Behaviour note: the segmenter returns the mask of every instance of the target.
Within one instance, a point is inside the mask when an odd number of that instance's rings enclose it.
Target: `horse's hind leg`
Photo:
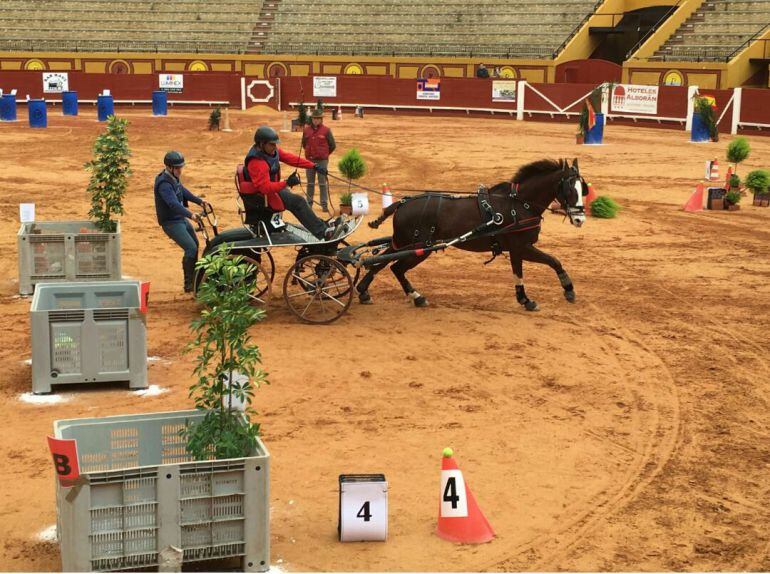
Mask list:
[[[411,256],[397,261],[391,266],[391,270],[401,285],[406,295],[412,299],[416,307],[424,307],[428,306],[428,300],[418,292],[413,287],[406,277],[406,272],[423,262],[431,254],[427,254],[420,256]]]
[[[517,279],[515,288],[517,301],[528,311],[537,311],[538,307],[537,303],[527,297],[523,280],[523,267],[521,253],[512,251],[510,255],[511,264],[513,272]]]
[[[545,264],[552,268],[556,273],[564,290],[564,295],[567,301],[571,303],[575,302],[576,297],[573,284],[569,276],[562,266],[558,259],[542,251],[533,245],[530,244],[525,247],[522,253],[524,259],[532,262]]]

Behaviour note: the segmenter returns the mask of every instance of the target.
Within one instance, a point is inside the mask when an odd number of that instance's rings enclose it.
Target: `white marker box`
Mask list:
[[[383,541],[387,540],[388,522],[388,484],[383,474],[350,474],[339,476],[339,520],[338,529],[340,542],[368,541]]]

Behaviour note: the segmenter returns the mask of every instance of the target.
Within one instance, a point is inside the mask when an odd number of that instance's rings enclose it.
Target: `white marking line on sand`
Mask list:
[[[19,400],[28,404],[45,405],[61,404],[69,401],[69,398],[58,395],[36,395],[32,393],[23,393],[18,396]]]
[[[137,395],[144,397],[158,396],[168,391],[168,389],[161,387],[157,385],[150,385],[147,389],[137,390],[139,391],[132,391]]]
[[[54,524],[40,531],[36,536],[37,540],[44,542],[57,542],[56,531],[56,525]]]

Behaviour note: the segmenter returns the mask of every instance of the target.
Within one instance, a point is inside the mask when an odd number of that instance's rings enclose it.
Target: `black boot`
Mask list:
[[[183,257],[182,263],[184,276],[184,292],[188,293],[193,291],[194,289],[195,266],[197,262],[197,258]]]

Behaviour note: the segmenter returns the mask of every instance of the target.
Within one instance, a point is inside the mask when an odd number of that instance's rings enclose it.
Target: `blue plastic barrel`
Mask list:
[[[29,126],[33,128],[47,128],[47,114],[46,103],[44,99],[32,99],[28,101]]]
[[[163,91],[154,91],[152,95],[152,111],[154,116],[167,116],[167,92]]]
[[[78,116],[78,99],[77,92],[73,91],[66,91],[62,93],[62,105],[63,115]]]
[[[97,95],[97,107],[98,121],[107,121],[108,116],[114,115],[114,101],[112,95]]]
[[[15,95],[9,94],[3,94],[0,100],[0,121],[16,121],[17,117],[16,110],[16,99]]]
[[[594,127],[585,134],[584,143],[587,144],[600,144],[603,142],[604,116],[603,114],[595,114],[595,123]]]
[[[697,143],[710,141],[710,133],[707,125],[703,120],[700,114],[694,113],[692,118],[691,141]]]

